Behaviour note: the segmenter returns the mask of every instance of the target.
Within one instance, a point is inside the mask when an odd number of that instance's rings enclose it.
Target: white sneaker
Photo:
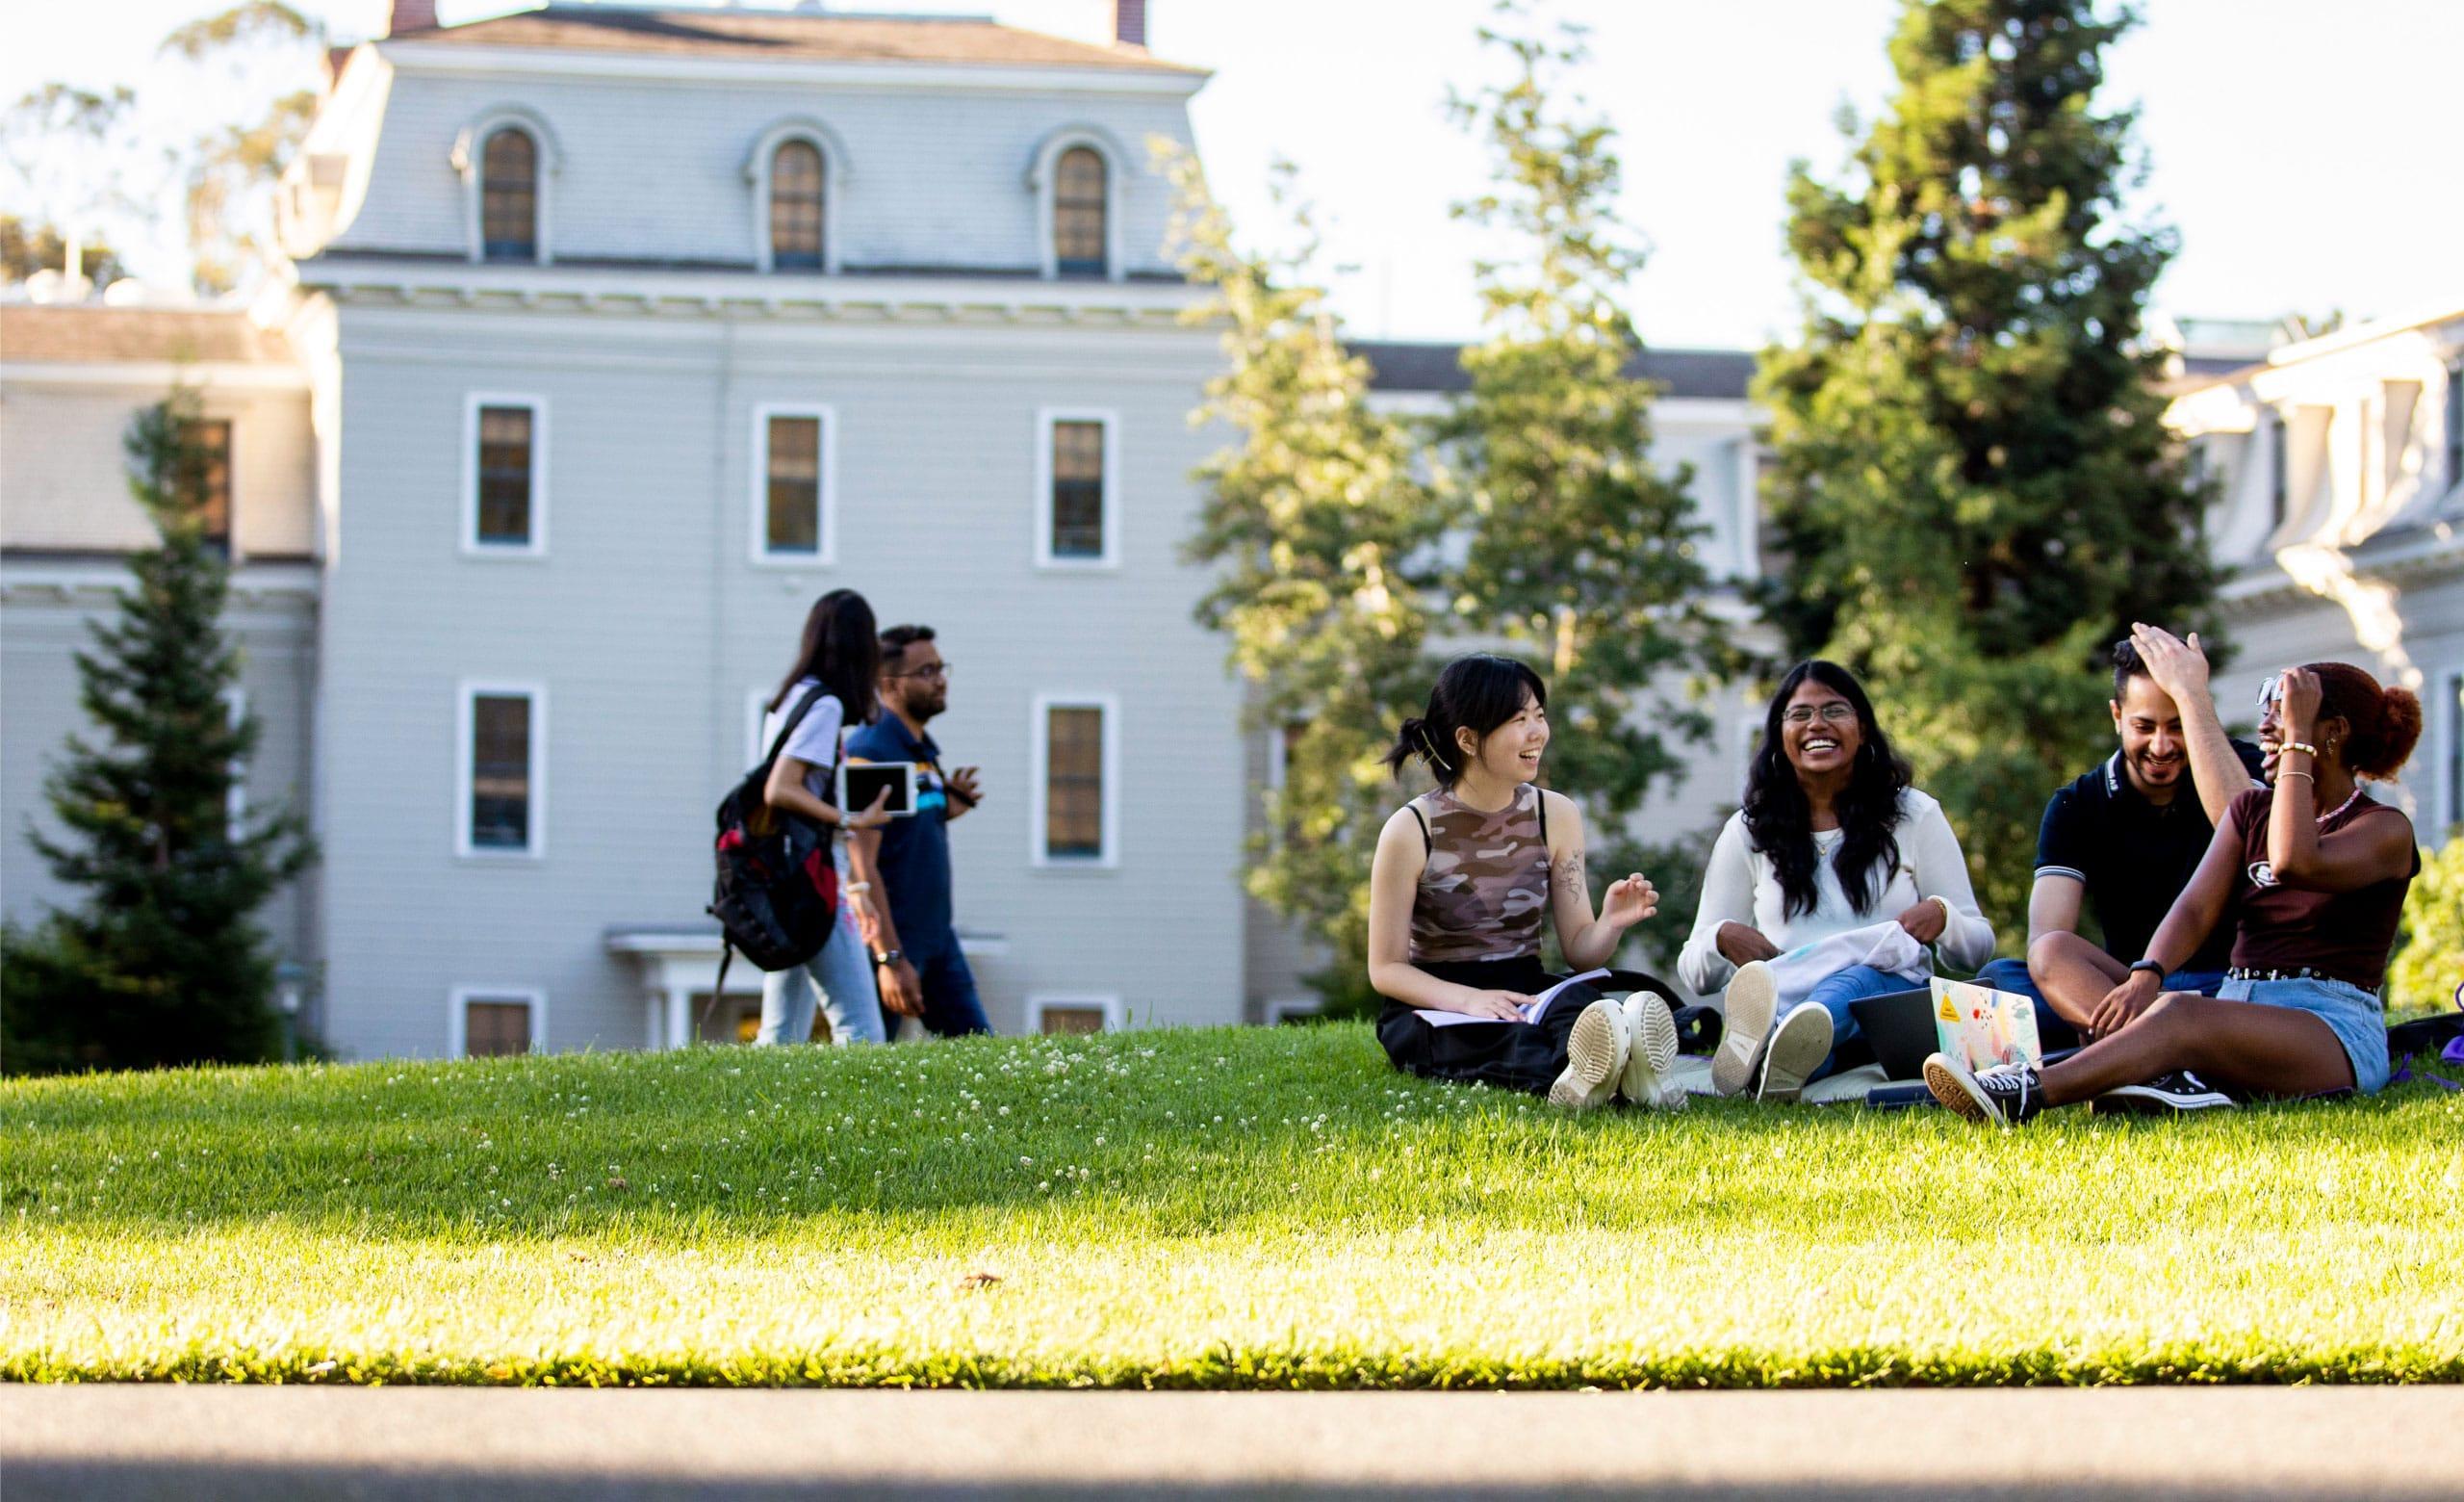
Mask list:
[[[1569,1035],[1569,1064],[1551,1087],[1548,1098],[1552,1103],[1574,1109],[1591,1109],[1610,1102],[1629,1055],[1629,1029],[1623,1005],[1604,997],[1589,1003],[1578,1017]]]
[[[1755,960],[1739,968],[1726,990],[1722,1040],[1711,1064],[1714,1093],[1727,1098],[1740,1094],[1755,1082],[1772,1030],[1777,1005],[1776,980],[1766,963]]]
[[[1663,997],[1650,991],[1637,991],[1623,1002],[1630,1046],[1617,1093],[1631,1104],[1659,1109],[1683,1109],[1687,1102],[1686,1093],[1674,1077],[1674,1067],[1678,1054],[1678,1035],[1671,1009]]]
[[[1757,1098],[1763,1101],[1791,1101],[1798,1100],[1808,1077],[1820,1067],[1833,1049],[1834,1024],[1827,1009],[1818,1002],[1804,1001],[1791,1008],[1772,1033],[1762,1062]]]

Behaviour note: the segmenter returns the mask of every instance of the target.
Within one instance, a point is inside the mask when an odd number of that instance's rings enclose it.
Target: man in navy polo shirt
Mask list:
[[[917,1018],[936,1035],[952,1036],[991,1031],[953,924],[948,824],[979,802],[978,768],[962,766],[944,773],[938,763],[940,752],[924,726],[946,710],[950,666],[939,655],[931,627],[901,624],[881,634],[883,715],[849,738],[844,753],[849,763],[914,763],[915,813],[876,830],[859,832],[850,853],[857,884],[870,883],[880,922],[873,958],[883,1009],[893,1015]]]
[[[2141,625],[2113,650],[2115,690],[2111,708],[2120,745],[2113,757],[2052,795],[2043,817],[2030,908],[2028,959],[1994,961],[1979,977],[1995,989],[2035,996],[2040,1038],[2047,1049],[2069,1047],[2106,994],[2124,981],[2210,846],[2215,826],[2238,792],[2261,784],[2259,748],[2225,736],[2209,692],[2207,662],[2194,632],[2186,642],[2158,628]],[[2215,995],[2229,964],[2232,925],[2220,923],[2194,956],[2163,982],[2166,990]],[[2094,909],[2104,942],[2094,944],[2076,932],[2084,904]]]

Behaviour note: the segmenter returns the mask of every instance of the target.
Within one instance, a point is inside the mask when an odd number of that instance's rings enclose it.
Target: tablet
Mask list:
[[[852,816],[865,811],[886,787],[889,794],[884,810],[894,817],[911,816],[914,812],[914,763],[840,764],[836,773],[835,803],[844,815]]]

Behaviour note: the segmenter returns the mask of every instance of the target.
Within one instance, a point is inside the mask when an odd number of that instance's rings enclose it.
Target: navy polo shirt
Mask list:
[[[911,957],[956,946],[951,899],[951,868],[947,831],[949,794],[937,759],[940,750],[928,734],[918,738],[896,714],[885,712],[878,720],[854,732],[844,750],[851,763],[915,763],[915,809],[912,816],[892,819],[881,830],[877,865],[901,946]]]
[[[2127,962],[2143,957],[2154,933],[2194,873],[2215,834],[2192,780],[2185,774],[2169,805],[2152,805],[2131,783],[2118,752],[2104,764],[2057,791],[2047,805],[2040,828],[2036,875],[2066,875],[2082,882],[2110,955]],[[2228,967],[2235,927],[2229,920],[2220,923],[2179,971],[2220,971]],[[2256,746],[2237,739],[2231,745],[2255,784],[2262,761]]]

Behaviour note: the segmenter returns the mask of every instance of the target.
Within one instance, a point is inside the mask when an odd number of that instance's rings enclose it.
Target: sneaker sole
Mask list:
[[[1676,1087],[1671,1075],[1678,1053],[1678,1036],[1673,1015],[1662,997],[1649,992],[1637,992],[1626,1002],[1629,1041],[1628,1056],[1618,1092],[1630,1103],[1663,1109],[1682,1109],[1686,1101],[1681,1087]]]
[[[2141,1092],[2131,1087],[2121,1087],[2094,1098],[2090,1103],[2091,1114],[2100,1115],[2174,1116],[2194,1114],[2208,1110],[2231,1108],[2235,1103],[2230,1098],[2220,1095],[2186,1101],[2180,1098]]]
[[[1940,1054],[1929,1056],[1924,1066],[1924,1081],[1940,1106],[1973,1123],[1989,1126],[2001,1126],[2000,1114],[1984,1096],[1972,1086],[1964,1075],[1951,1067]]]
[[[1798,1101],[1808,1077],[1820,1067],[1832,1050],[1834,1029],[1828,1012],[1818,1007],[1799,1007],[1781,1023],[1765,1051],[1757,1100],[1785,1102]]]
[[[1548,1091],[1551,1103],[1573,1109],[1588,1109],[1606,1103],[1613,1095],[1613,1084],[1625,1062],[1626,1042],[1623,1010],[1617,1003],[1603,1000],[1591,1003],[1578,1019],[1569,1035],[1569,1063]]]
[[[1726,991],[1723,1039],[1713,1057],[1711,1076],[1715,1093],[1724,1097],[1739,1095],[1754,1081],[1775,1019],[1777,1005],[1776,984],[1766,965],[1755,961],[1740,969]]]

